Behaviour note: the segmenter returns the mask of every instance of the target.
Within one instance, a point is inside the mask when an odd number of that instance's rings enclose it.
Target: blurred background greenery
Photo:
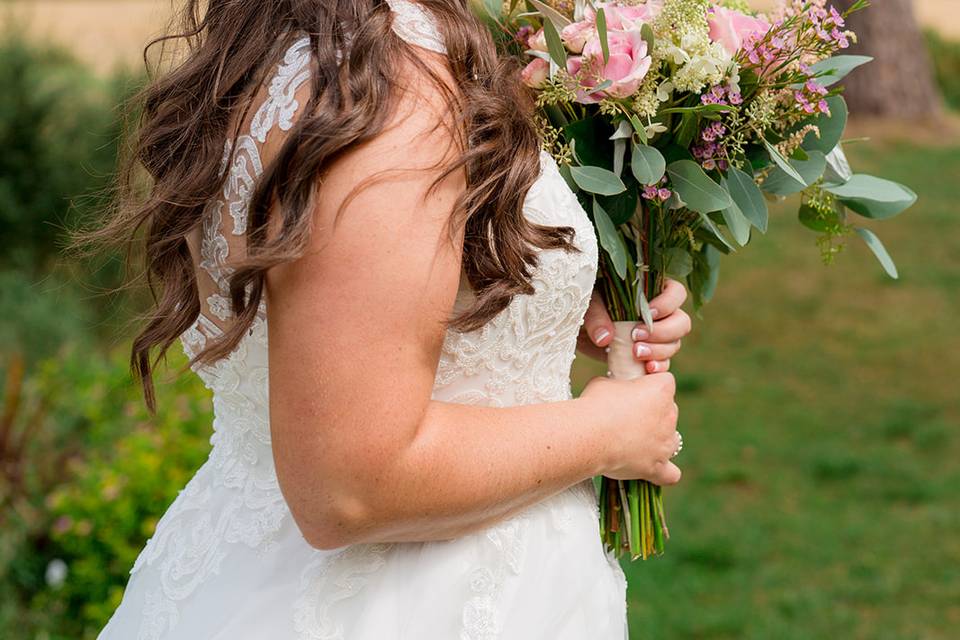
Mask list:
[[[853,123],[848,150],[855,167],[908,184],[922,196],[916,208],[877,229],[899,264],[901,280],[890,281],[855,238],[830,267],[822,266],[813,236],[788,215],[789,206],[775,208],[770,231],[723,265],[722,284],[675,363],[682,411],[684,483],[666,493],[672,536],[666,557],[629,565],[631,631],[634,639],[823,638],[916,639],[954,638],[960,622],[960,404],[958,400],[960,287],[960,146],[956,110],[960,108],[960,21],[946,13],[946,2],[916,3],[919,17],[938,26],[923,37],[942,104],[920,104],[907,121],[878,112]],[[0,639],[93,638],[119,600],[132,561],[164,509],[207,454],[210,416],[208,393],[192,375],[182,375],[183,357],[172,356],[156,417],[147,416],[127,373],[126,352],[137,293],[110,293],[122,276],[117,255],[83,260],[63,253],[67,229],[103,214],[120,131],[120,103],[142,82],[133,63],[168,3],[153,0],[37,0],[4,6],[0,48],[0,344]],[[593,362],[576,362],[577,387],[599,369]],[[878,10],[907,0],[882,0]]]

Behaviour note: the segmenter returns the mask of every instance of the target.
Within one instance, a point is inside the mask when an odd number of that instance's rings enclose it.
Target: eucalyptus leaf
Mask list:
[[[888,275],[894,279],[898,279],[898,272],[895,263],[880,240],[870,229],[855,227],[855,231],[864,241],[874,254]]]
[[[662,155],[656,148],[646,145],[634,144],[632,148],[631,161],[631,169],[635,178],[643,185],[652,185],[657,183],[664,175],[666,167],[666,162]]]
[[[712,180],[695,161],[688,160],[681,160],[671,163],[666,169],[674,189],[682,200],[690,209],[702,213],[717,211],[727,208],[732,203],[732,199],[725,189]]]
[[[563,44],[557,29],[551,21],[548,20],[543,22],[544,33],[549,53],[552,60],[562,69],[566,69],[566,50]]]
[[[831,86],[844,78],[855,69],[873,60],[871,56],[849,55],[840,55],[828,58],[814,64],[810,67],[811,75],[816,76],[816,81],[825,86]]]
[[[798,182],[779,167],[772,171],[762,185],[762,190],[775,195],[786,196],[792,195],[801,191],[818,180],[823,174],[827,165],[825,155],[819,151],[809,151],[807,160],[789,159],[789,163],[802,178],[802,182]]]
[[[593,166],[572,166],[571,175],[579,188],[590,193],[605,195],[615,195],[627,189],[620,178],[609,170]]]
[[[744,246],[749,242],[751,229],[751,223],[742,212],[735,202],[728,207],[722,210],[721,213],[728,228],[736,241],[740,246]]]
[[[503,8],[502,3],[497,0],[483,0],[483,6],[488,15],[496,21],[500,19]]]
[[[828,231],[830,227],[836,224],[839,221],[835,214],[826,218],[817,210],[807,204],[803,204],[798,211],[798,219],[802,225],[810,229],[819,233],[824,233]]]
[[[837,95],[826,98],[830,111],[830,115],[822,114],[800,123],[801,127],[811,124],[817,127],[819,131],[819,136],[814,132],[809,132],[800,145],[808,151],[818,150],[826,154],[832,151],[840,141],[846,128],[848,117],[848,109],[845,101],[842,96]]]
[[[634,130],[637,134],[642,144],[648,144],[648,137],[646,133],[646,129],[639,120],[636,115],[631,113],[632,114],[628,114],[628,118]]]
[[[706,213],[700,212],[699,216],[704,227],[709,230],[711,234],[730,250],[735,251],[736,247],[725,237],[719,228]]]
[[[607,253],[618,277],[622,280],[626,280],[627,268],[627,253],[623,240],[607,213],[594,198],[593,203],[593,210],[594,220],[598,235],[599,242]]]
[[[573,179],[570,165],[565,164],[561,164],[557,167],[559,172],[570,189],[575,192],[579,187]]]
[[[836,196],[845,206],[859,214],[872,219],[883,219],[893,217],[913,205],[917,199],[917,194],[908,188],[898,183],[880,178],[863,174],[855,174],[848,181],[841,185],[829,185],[824,188]]]
[[[695,112],[684,112],[676,129],[676,140],[678,145],[685,148],[689,147],[693,139],[697,134],[700,128],[700,119]]]
[[[632,128],[630,122],[627,120],[621,120],[619,123],[617,128],[609,139],[613,140],[629,138],[632,136]]]
[[[696,308],[700,307],[711,299],[715,292],[719,277],[719,265],[721,253],[717,248],[709,244],[705,244],[702,250],[694,256],[694,268],[692,273],[688,276],[687,280]]]
[[[841,144],[838,144],[830,153],[826,155],[826,161],[827,167],[823,177],[825,182],[829,184],[842,184],[848,181],[852,177],[853,173],[849,163],[844,152]]]
[[[763,140],[764,146],[773,162],[791,178],[804,185],[807,186],[804,182],[804,178],[800,174],[779,151],[775,147],[765,140]]]
[[[554,25],[557,31],[561,30],[566,26],[571,25],[571,20],[552,7],[539,0],[530,0],[530,2],[550,23]]]
[[[687,250],[680,247],[670,247],[664,251],[665,269],[667,275],[674,279],[683,279],[693,271],[693,258]]]
[[[625,139],[620,138],[614,140],[613,172],[618,176],[622,174],[623,164],[626,150],[627,142]]]
[[[653,320],[650,306],[644,291],[644,287],[642,285],[642,277],[637,284],[637,310],[647,328],[648,331],[652,333],[653,329]]]
[[[607,27],[606,23],[605,12],[603,8],[596,9],[595,19],[596,27],[599,37],[604,65],[609,61],[609,49]]]
[[[651,24],[644,22],[641,27],[641,38],[647,43],[647,55],[651,55],[654,51],[655,37]]]
[[[751,224],[763,233],[766,233],[769,218],[768,207],[761,191],[752,177],[743,171],[735,167],[731,167],[723,183],[735,204],[739,207],[741,213],[749,220]]]

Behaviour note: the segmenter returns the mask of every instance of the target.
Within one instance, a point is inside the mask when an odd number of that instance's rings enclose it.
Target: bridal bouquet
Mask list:
[[[752,11],[744,0],[505,0],[483,0],[491,29],[504,51],[528,60],[521,76],[537,95],[536,123],[545,148],[554,156],[565,179],[591,215],[603,251],[598,284],[614,320],[652,322],[647,301],[657,294],[665,276],[685,280],[697,308],[711,298],[717,285],[720,256],[735,252],[748,243],[754,230],[767,232],[767,199],[799,194],[798,221],[818,234],[817,245],[828,263],[841,248],[845,236],[856,234],[869,246],[891,278],[897,276],[895,265],[875,233],[858,225],[852,214],[876,220],[892,217],[912,205],[917,196],[903,185],[851,171],[840,146],[848,113],[838,81],[870,58],[841,54],[856,38],[844,25],[848,14],[867,7],[866,0],[841,13],[821,0],[786,0],[769,16]],[[618,557],[627,550],[633,559],[662,553],[667,536],[661,488],[643,481],[618,481],[603,477],[600,490],[601,534]]]

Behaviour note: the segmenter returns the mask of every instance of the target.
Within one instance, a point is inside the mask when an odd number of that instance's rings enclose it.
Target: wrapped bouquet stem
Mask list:
[[[660,226],[655,206],[639,211],[634,220],[633,232],[618,237],[605,211],[598,204],[593,216],[605,229],[604,238],[615,245],[613,252],[605,251],[601,264],[598,283],[614,323],[614,336],[607,353],[608,377],[627,381],[646,375],[645,364],[635,359],[631,334],[639,319],[652,326],[648,302],[661,291],[663,278],[663,265],[651,265],[656,234]],[[601,517],[600,528],[603,542],[612,549],[628,551],[631,558],[646,558],[663,552],[665,540],[669,537],[663,503],[662,487],[643,480],[617,480],[604,477],[601,481],[599,495]]]
[[[766,14],[751,10],[748,0],[479,0],[493,35],[504,52],[524,59],[523,79],[536,94],[535,124],[566,181],[592,219],[603,252],[597,282],[614,321],[652,323],[648,304],[668,276],[685,282],[696,309],[711,299],[717,286],[721,256],[736,253],[768,228],[768,200],[799,196],[798,222],[818,234],[817,243],[825,263],[834,259],[849,237],[860,237],[891,277],[898,277],[894,263],[878,236],[862,222],[889,218],[909,208],[918,196],[902,184],[851,171],[841,146],[848,114],[840,80],[871,59],[842,53],[857,37],[845,27],[848,14],[867,8],[867,0],[860,0],[841,13],[825,0],[781,0],[780,7]],[[601,483],[601,529],[604,541],[618,556],[627,551],[633,559],[661,554],[667,537],[661,488],[639,481],[618,482],[604,477]],[[633,375],[613,362],[613,375]]]
[[[617,480],[605,477],[601,479],[599,499],[601,515],[601,538],[607,546],[618,549],[626,547],[633,558],[640,557],[646,558],[654,554],[663,552],[664,542],[669,536],[663,506],[662,488],[643,480]],[[635,325],[635,321],[615,321],[615,335],[608,354],[608,369],[610,378],[624,380],[636,379],[646,374],[644,364],[636,361],[633,355],[633,341],[630,337],[630,333]]]

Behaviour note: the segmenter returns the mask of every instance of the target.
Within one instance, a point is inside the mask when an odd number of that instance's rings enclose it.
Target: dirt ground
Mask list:
[[[118,64],[139,65],[143,47],[148,40],[164,31],[173,7],[180,5],[180,0],[8,0],[0,5],[0,24],[14,23],[23,26],[37,38],[47,38],[66,44],[101,71],[107,71]],[[958,0],[915,0],[918,16],[922,23],[939,29],[946,35],[960,39],[960,12],[956,12]],[[753,0],[757,7],[773,4],[773,0]]]

